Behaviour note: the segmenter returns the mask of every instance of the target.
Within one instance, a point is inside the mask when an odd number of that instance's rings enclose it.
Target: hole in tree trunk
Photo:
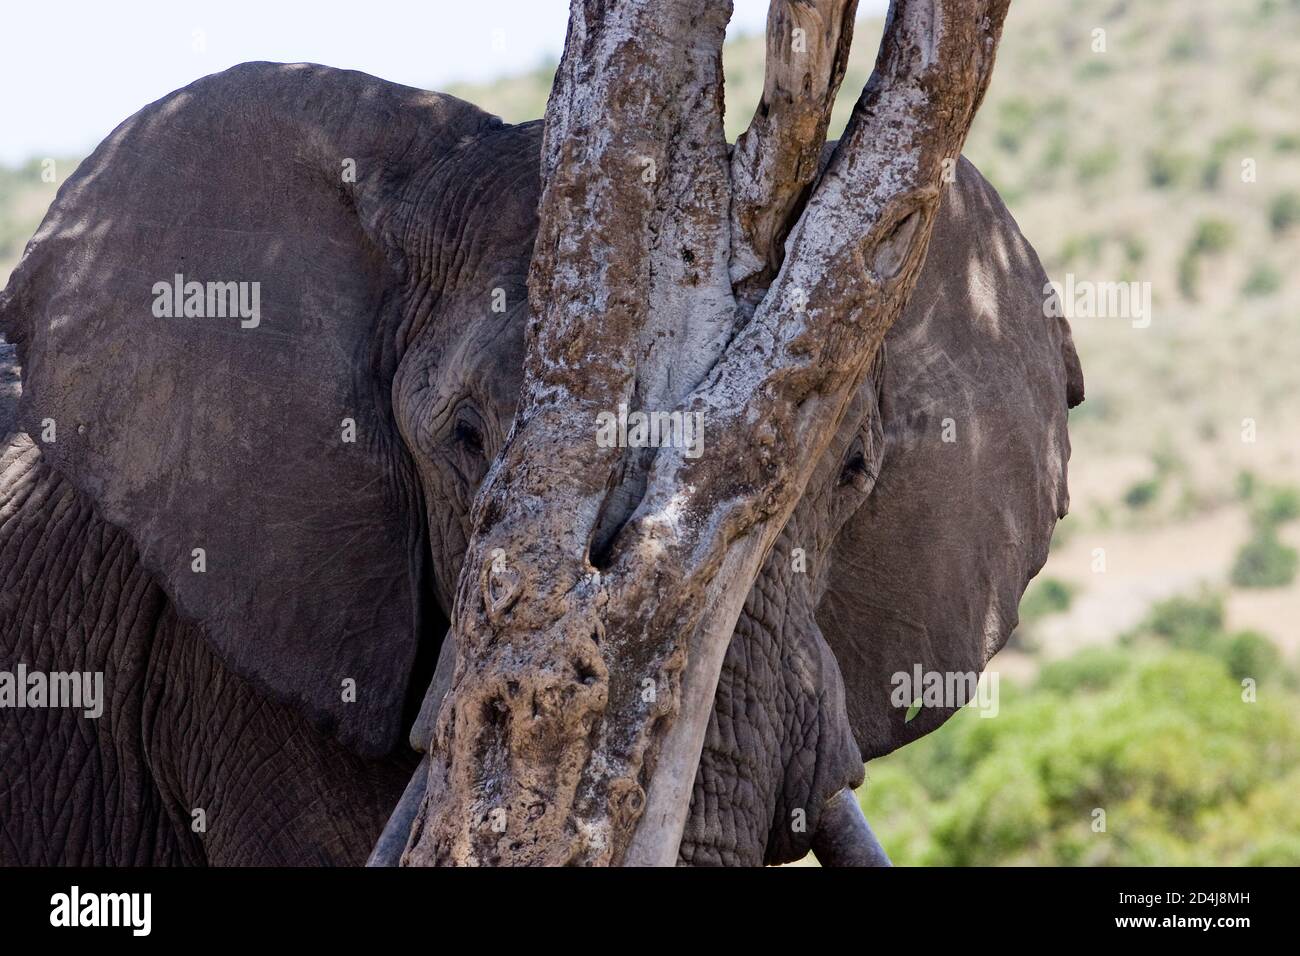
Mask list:
[[[913,238],[922,221],[922,213],[918,210],[911,213],[901,220],[881,242],[876,251],[873,265],[878,276],[883,280],[893,279],[901,270],[911,247]]]

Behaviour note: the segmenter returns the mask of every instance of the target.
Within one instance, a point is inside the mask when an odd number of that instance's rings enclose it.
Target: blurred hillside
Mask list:
[[[1300,530],[1300,59],[1300,0],[1017,0],[1012,6],[994,82],[968,142],[966,153],[1000,191],[1054,279],[1150,282],[1154,317],[1146,328],[1123,317],[1073,320],[1087,383],[1087,402],[1071,414],[1071,516],[1060,525],[1048,565],[1026,594],[1020,630],[994,664],[1005,678],[1004,721],[962,713],[940,732],[873,766],[865,802],[887,845],[903,862],[1300,862],[1295,766],[1300,752],[1300,705],[1294,669],[1300,645],[1300,592],[1296,572]],[[44,182],[39,158],[20,170],[0,170],[0,284],[73,163],[55,162],[55,182]],[[449,90],[513,121],[541,117],[552,73],[545,69],[485,85]],[[726,48],[729,134],[739,135],[758,101],[762,83],[762,38],[742,36]],[[870,69],[881,24],[863,21],[833,124],[837,135]],[[1109,809],[1113,842],[1091,841],[1094,809]],[[1245,677],[1260,684],[1258,709],[1237,700]],[[958,791],[955,775],[983,782]]]

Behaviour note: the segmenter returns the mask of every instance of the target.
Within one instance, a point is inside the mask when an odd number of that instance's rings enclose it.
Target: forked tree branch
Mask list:
[[[704,411],[712,426],[710,456],[693,462],[672,448],[661,451],[624,552],[629,568],[655,561],[710,584],[710,600],[693,628],[683,685],[696,704],[712,697],[726,644],[715,639],[730,628],[771,544],[790,515],[891,324],[902,311],[923,262],[946,171],[955,163],[990,79],[998,41],[1010,0],[893,0],[874,73],[855,108],[847,130],[789,240],[787,259],[751,320],[731,344],[706,385],[688,399],[685,407]],[[676,855],[707,720],[701,723],[679,720],[665,731],[657,758],[677,771],[653,777],[644,816],[628,855],[636,863],[668,865]],[[708,489],[683,497],[683,488]]]
[[[726,168],[717,67],[723,32],[711,0],[608,3],[574,0],[564,62],[548,109],[541,222],[529,285],[533,314],[521,403],[514,429],[475,506],[475,526],[453,616],[458,665],[430,749],[428,794],[405,855],[407,863],[674,863],[723,656],[749,589],[919,273],[944,181],[945,162],[955,162],[990,76],[1008,0],[894,0],[875,70],[839,146],[790,234],[785,261],[748,322],[728,279],[730,219],[717,175]],[[620,449],[600,448],[594,440],[596,415],[644,394],[677,402],[707,422],[707,453],[692,459],[684,448],[664,447],[646,464],[645,489],[623,500],[631,512],[593,565],[592,542],[629,465]],[[774,131],[754,137],[801,170],[793,180],[746,179],[782,206],[802,175],[804,148]],[[626,178],[638,154],[668,163],[650,183]],[[754,251],[776,234],[741,225]],[[683,351],[680,342],[707,343],[701,355]],[[728,343],[722,334],[738,318],[744,324]]]

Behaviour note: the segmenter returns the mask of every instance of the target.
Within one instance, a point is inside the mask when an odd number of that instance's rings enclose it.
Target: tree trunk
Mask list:
[[[749,130],[731,151],[723,136],[721,50],[730,5],[711,0],[573,0],[566,47],[546,113],[539,229],[529,279],[531,312],[523,388],[514,428],[480,492],[452,624],[459,656],[431,743],[427,794],[404,858],[406,864],[671,864],[675,861],[719,670],[746,595],[918,275],[940,197],[987,84],[1008,0],[894,0],[873,76],[824,172],[817,173],[831,106],[844,71],[856,4],[853,0],[774,0],[769,17],[765,97]],[[675,411],[703,424],[703,454],[688,441],[657,448],[606,447],[597,430],[620,410]]]

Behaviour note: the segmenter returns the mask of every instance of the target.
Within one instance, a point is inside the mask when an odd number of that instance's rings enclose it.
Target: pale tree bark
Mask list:
[[[457,665],[430,742],[426,793],[403,859],[407,864],[672,864],[675,860],[721,664],[745,597],[917,277],[945,181],[988,83],[1008,0],[894,0],[873,77],[824,173],[816,174],[828,119],[847,55],[855,4],[844,0],[775,0],[770,18],[764,104],[732,152],[723,137],[721,47],[729,5],[712,0],[573,0],[565,52],[547,110],[539,231],[529,279],[531,311],[523,392],[514,428],[480,493],[453,620]],[[638,451],[597,445],[598,414],[628,408],[703,413],[706,451],[696,459],[680,446]]]
[[[764,92],[748,130],[738,140],[732,155],[732,253],[731,280],[745,306],[755,303],[780,265],[782,233],[794,222],[794,212],[815,177],[832,110],[847,64],[858,0],[806,3],[801,0],[772,0],[768,14]]]

